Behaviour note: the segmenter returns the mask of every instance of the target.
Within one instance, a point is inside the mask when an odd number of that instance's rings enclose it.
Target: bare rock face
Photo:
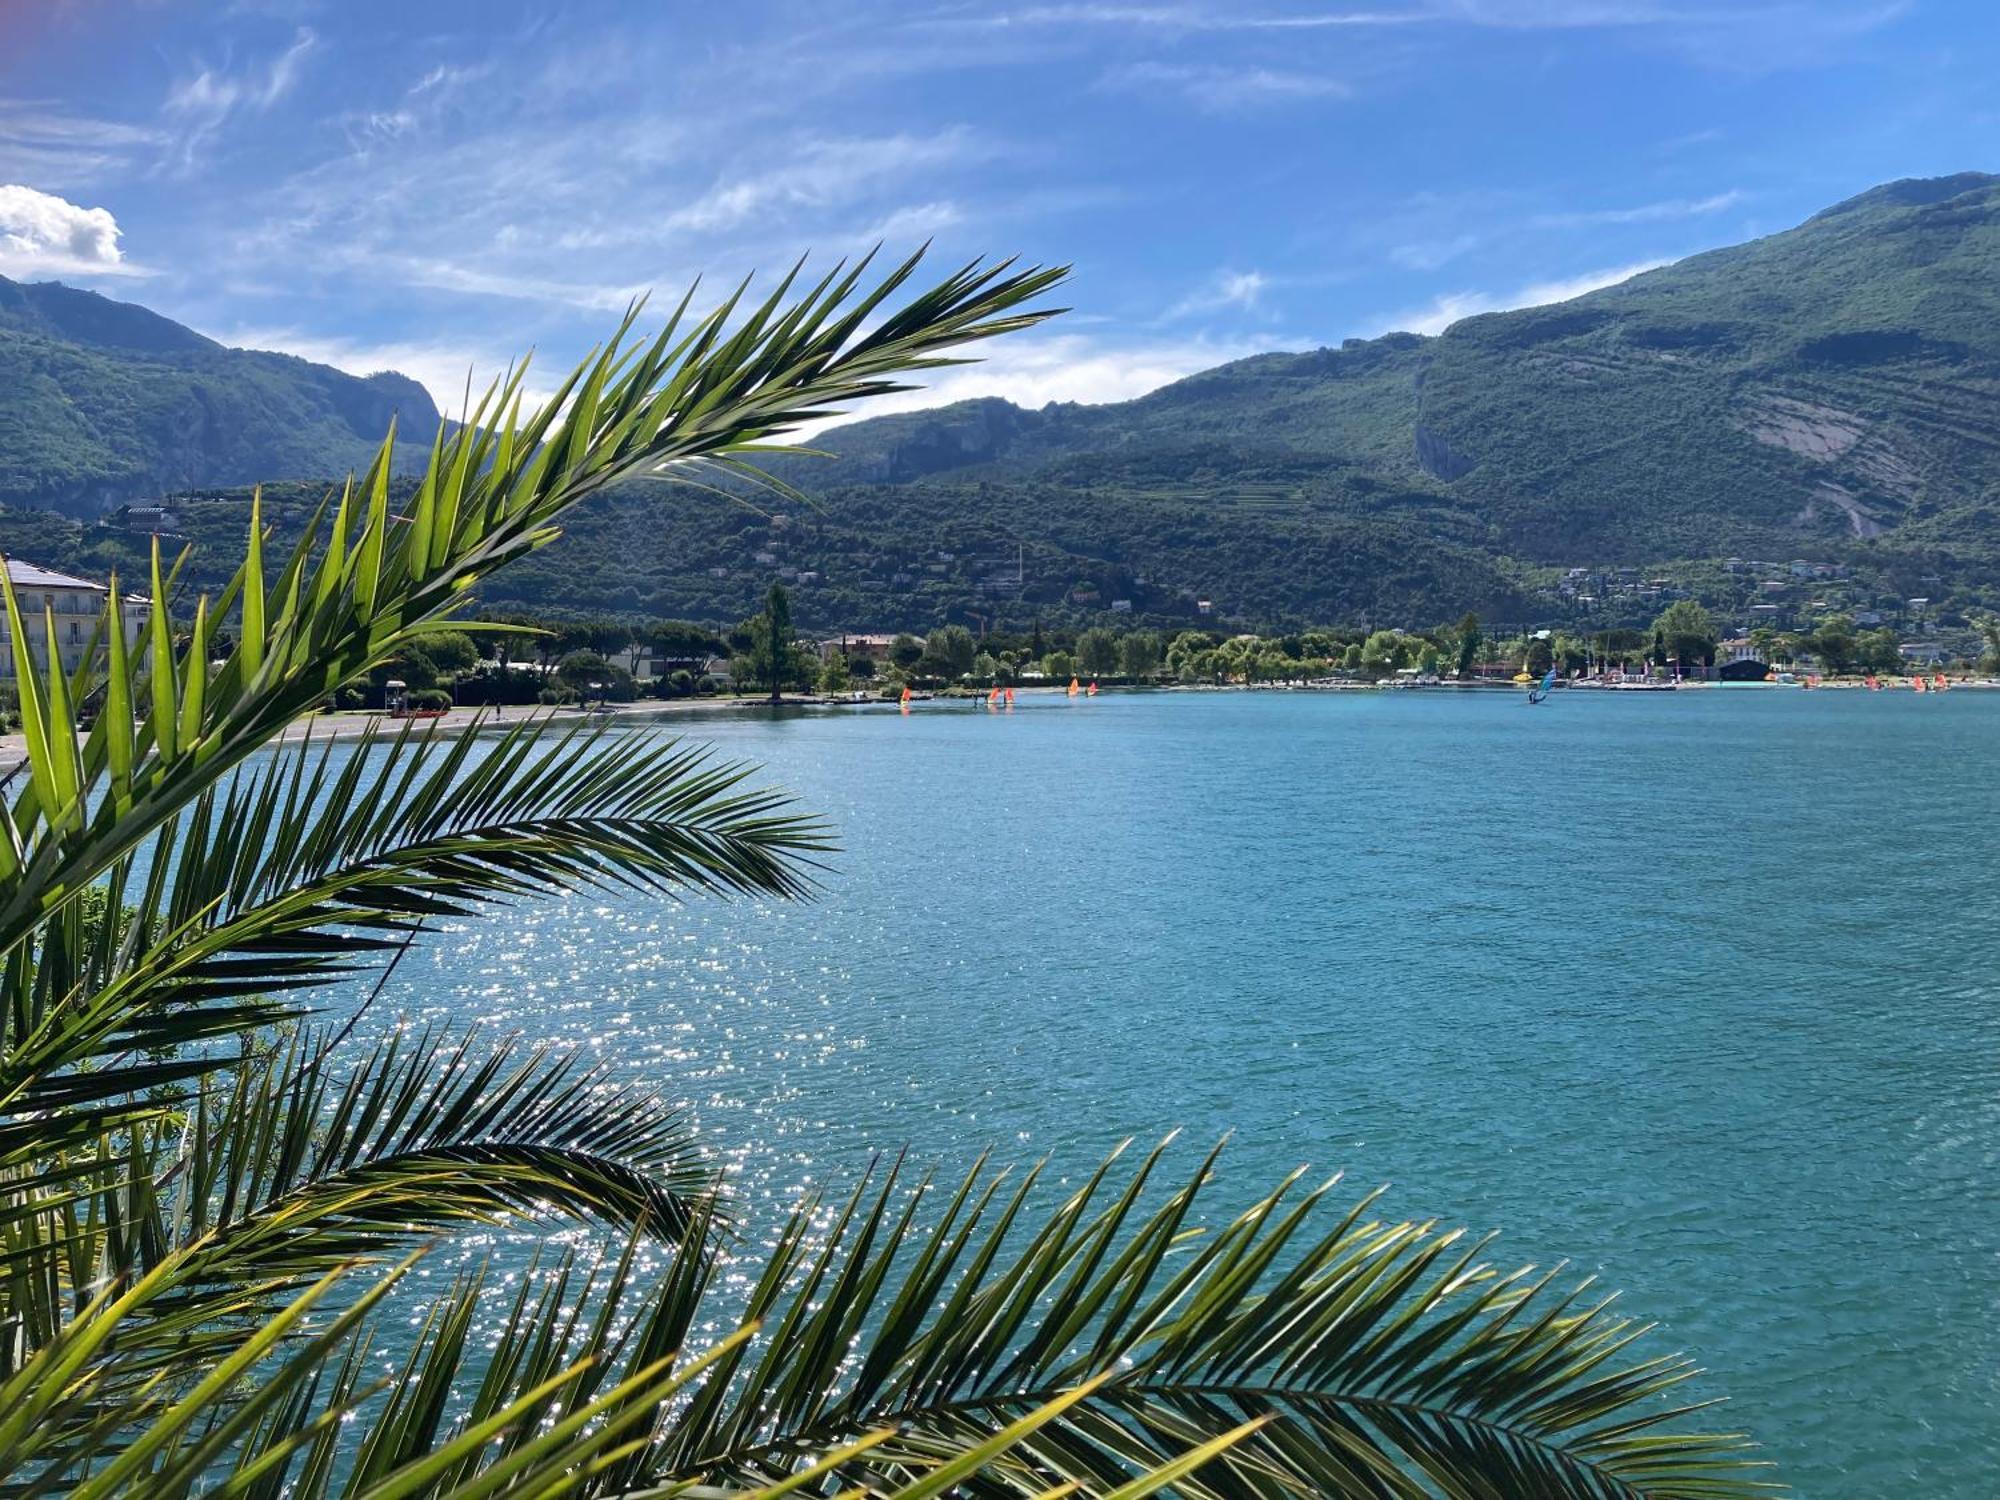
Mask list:
[[[1445,482],[1452,482],[1462,477],[1477,466],[1477,458],[1459,451],[1441,434],[1421,423],[1414,428],[1415,453],[1418,464],[1428,475]]]
[[[1780,396],[1764,396],[1752,404],[1741,420],[1745,431],[1757,441],[1820,462],[1828,461],[1849,452],[1862,438],[1867,424],[1856,414],[1828,406]]]

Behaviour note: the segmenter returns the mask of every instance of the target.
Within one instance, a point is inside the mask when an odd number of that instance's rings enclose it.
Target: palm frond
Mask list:
[[[1298,1176],[1211,1234],[1194,1217],[1214,1160],[1167,1193],[1151,1188],[1158,1152],[1118,1184],[1109,1161],[1051,1214],[1030,1220],[1036,1173],[1007,1193],[1003,1174],[971,1173],[925,1235],[916,1216],[929,1184],[908,1195],[897,1171],[853,1197],[824,1236],[814,1235],[815,1204],[803,1207],[780,1237],[741,1311],[768,1335],[733,1352],[657,1442],[647,1461],[659,1478],[763,1484],[863,1433],[893,1424],[898,1436],[867,1454],[871,1474],[964,1445],[1100,1373],[1112,1372],[1077,1408],[1012,1448],[1005,1463],[965,1481],[966,1494],[1013,1495],[1064,1480],[1106,1494],[1200,1443],[1261,1423],[1180,1486],[1185,1495],[1530,1496],[1691,1500],[1754,1493],[1760,1472],[1739,1436],[1706,1430],[1675,1393],[1697,1372],[1685,1358],[1634,1350],[1648,1331],[1557,1271],[1500,1270],[1484,1259],[1489,1244],[1422,1223],[1376,1220],[1371,1196],[1343,1212],[1328,1212],[1330,1183],[1301,1191]]]
[[[155,837],[144,893],[130,922],[86,934],[72,902],[46,920],[35,967],[15,961],[27,1003],[17,1007],[15,1044],[0,1056],[0,1170],[13,1150],[47,1145],[49,1112],[66,1110],[68,1127],[86,1137],[115,1118],[86,1110],[130,1111],[144,1094],[215,1071],[228,1055],[188,1049],[295,1013],[295,1004],[263,998],[339,978],[431,917],[468,915],[492,903],[584,886],[618,885],[660,893],[761,894],[790,899],[810,893],[812,862],[831,848],[822,825],[794,813],[784,795],[745,787],[746,770],[659,736],[542,721],[519,723],[496,737],[409,732],[347,744],[298,742],[210,791]],[[108,900],[115,911],[129,885],[121,870]]]

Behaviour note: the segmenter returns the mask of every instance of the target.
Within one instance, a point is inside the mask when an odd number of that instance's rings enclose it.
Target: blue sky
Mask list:
[[[1897,177],[2000,167],[2000,6],[1969,0],[1234,0],[1145,3],[549,3],[345,0],[208,3],[0,0],[0,275],[83,284],[154,307],[226,342],[287,350],[363,372],[394,366],[454,400],[469,365],[487,374],[532,345],[545,373],[581,354],[637,290],[665,292],[883,243],[899,252],[934,238],[941,261],[994,252],[1076,264],[1072,317],[1007,344],[924,399],[995,391],[1021,401],[1120,399],[1244,352],[1325,344],[1401,326],[1430,332],[1471,311],[1558,299],[1648,265],[1782,228],[1855,191]]]

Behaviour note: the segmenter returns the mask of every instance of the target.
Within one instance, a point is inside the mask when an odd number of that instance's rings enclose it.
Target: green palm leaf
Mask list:
[[[1046,1217],[1030,1220],[1036,1173],[1005,1193],[1002,1176],[973,1171],[925,1234],[898,1172],[854,1196],[823,1238],[812,1231],[817,1205],[803,1207],[777,1242],[743,1308],[769,1335],[732,1353],[648,1457],[660,1477],[761,1484],[863,1432],[893,1423],[900,1436],[868,1453],[871,1472],[968,1443],[1099,1373],[1112,1372],[1085,1402],[1019,1443],[991,1474],[965,1480],[966,1492],[1006,1496],[1060,1477],[1105,1494],[1183,1451],[1251,1423],[1262,1424],[1181,1485],[1187,1495],[1226,1496],[1299,1492],[1354,1496],[1710,1497],[1753,1493],[1758,1472],[1737,1435],[1707,1431],[1674,1395],[1696,1372],[1684,1358],[1635,1352],[1646,1331],[1552,1272],[1501,1271],[1482,1260],[1487,1246],[1425,1224],[1374,1220],[1370,1198],[1340,1214],[1327,1211],[1328,1185],[1300,1192],[1297,1178],[1211,1233],[1194,1227],[1213,1161],[1145,1211],[1158,1153],[1118,1184],[1110,1161]]]

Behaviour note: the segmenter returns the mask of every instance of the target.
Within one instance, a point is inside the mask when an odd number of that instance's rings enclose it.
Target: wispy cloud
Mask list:
[[[72,187],[103,178],[130,164],[135,158],[158,149],[167,139],[161,131],[133,124],[77,114],[37,101],[0,101],[0,178],[36,181],[46,187]]]
[[[707,233],[734,229],[752,218],[781,210],[828,207],[852,199],[865,189],[887,179],[899,179],[916,170],[963,163],[983,153],[967,131],[951,130],[929,136],[901,134],[886,137],[809,139],[798,146],[784,166],[749,175],[729,175],[687,205],[666,216],[664,228]]]
[[[1146,61],[1113,65],[1099,76],[1099,87],[1117,90],[1180,95],[1206,111],[1227,112],[1278,104],[1349,95],[1351,89],[1340,80],[1320,74],[1252,65],[1186,64]]]
[[[1379,320],[1371,332],[1376,334],[1399,331],[1436,335],[1460,320],[1477,314],[1560,303],[1627,281],[1635,276],[1671,263],[1667,260],[1655,259],[1566,278],[1529,283],[1509,295],[1464,291],[1441,294],[1429,304]]]
[[[1440,13],[1432,7],[1416,6],[1400,9],[1325,10],[1295,13],[1259,12],[1239,8],[1186,5],[1136,5],[1076,3],[1027,6],[967,19],[967,24],[989,28],[1070,26],[1079,25],[1154,29],[1174,32],[1295,31],[1398,26],[1440,20]]]
[[[372,140],[391,140],[414,133],[454,106],[464,89],[491,73],[491,64],[438,64],[428,69],[411,84],[394,107],[359,111],[343,118],[351,139],[362,145]]]
[[[31,274],[136,276],[148,273],[126,261],[120,243],[121,230],[111,212],[101,207],[84,207],[57,196],[22,185],[0,185],[0,273],[15,275]]]
[[[192,171],[212,141],[237,112],[266,112],[286,97],[297,82],[306,58],[318,45],[314,31],[301,26],[291,44],[268,61],[233,70],[225,65],[199,67],[195,72],[177,81],[168,92],[162,114],[175,135],[167,166],[180,175]]]
[[[1481,243],[1481,236],[1468,232],[1434,238],[1411,241],[1391,247],[1387,255],[1394,264],[1411,270],[1433,271],[1467,254]]]
[[[1168,321],[1231,309],[1248,310],[1255,308],[1271,281],[1263,272],[1254,269],[1246,271],[1220,271],[1201,287],[1189,294],[1171,307],[1165,316]]]
[[[1720,213],[1747,200],[1749,194],[1735,189],[1697,199],[1668,199],[1629,207],[1563,212],[1537,215],[1532,222],[1537,228],[1559,228],[1604,225],[1629,225],[1682,220]]]

